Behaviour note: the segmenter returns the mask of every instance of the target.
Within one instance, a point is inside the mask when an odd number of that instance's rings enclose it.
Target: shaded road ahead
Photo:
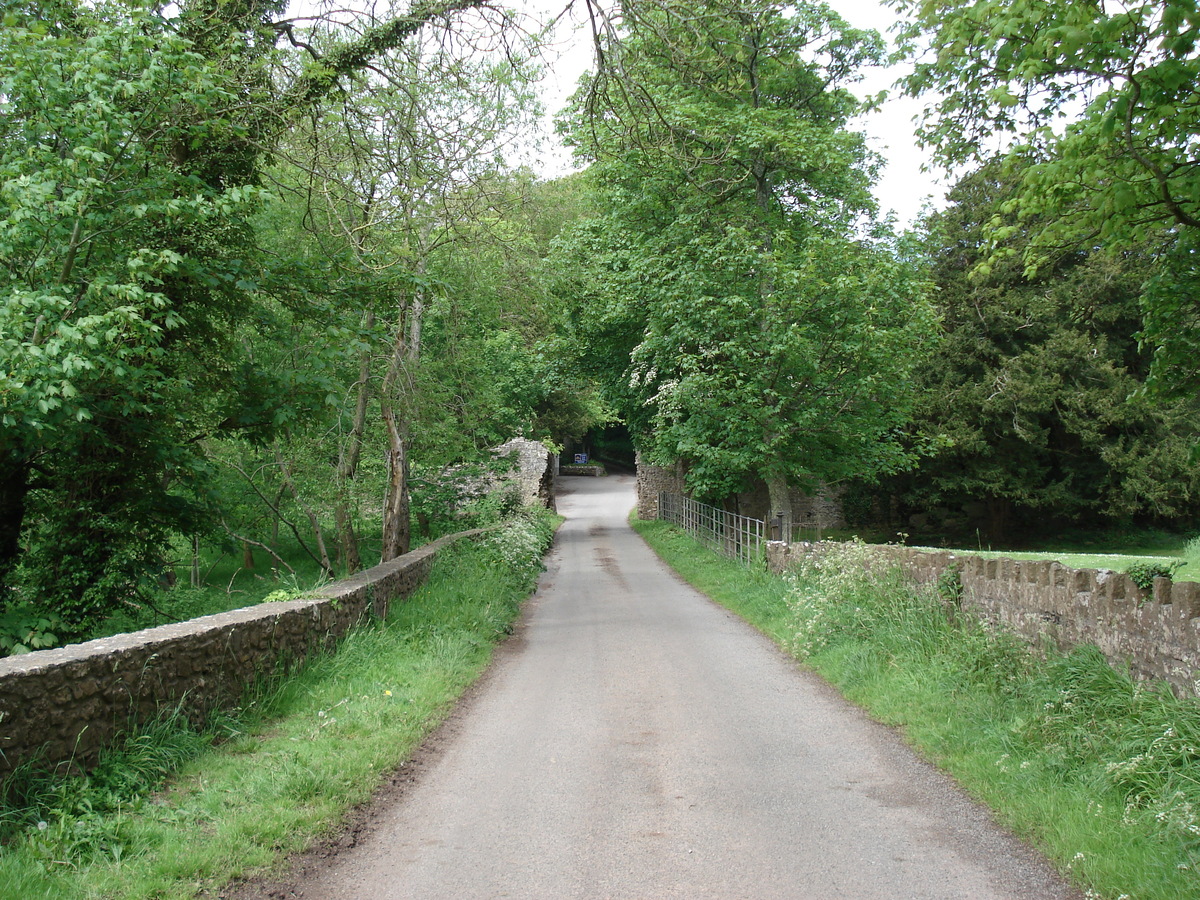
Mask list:
[[[558,509],[567,516],[518,636],[500,655],[486,682],[454,720],[414,784],[397,804],[377,810],[367,836],[285,894],[308,900],[422,898],[812,898],[816,900],[895,898],[1076,898],[1037,856],[997,829],[943,777],[916,759],[890,731],[869,721],[739,620],[680,583],[627,527],[626,516],[633,503],[632,478],[568,479]]]

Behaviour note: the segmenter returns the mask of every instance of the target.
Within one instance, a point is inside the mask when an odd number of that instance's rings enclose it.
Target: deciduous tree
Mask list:
[[[912,95],[929,94],[931,101],[920,133],[939,159],[951,167],[978,162],[998,151],[1006,151],[1018,181],[1001,217],[990,226],[989,237],[1003,253],[1013,249],[1005,240],[1019,231],[1031,232],[1021,251],[1030,270],[1055,262],[1066,250],[1133,249],[1158,255],[1161,274],[1143,298],[1147,319],[1145,341],[1156,354],[1163,387],[1192,391],[1200,383],[1194,260],[1200,226],[1200,53],[1200,11],[1193,0],[1133,3],[1062,0],[1032,3],[995,0],[895,0],[894,7],[911,17],[905,35],[912,49],[925,45],[905,86]]]
[[[0,587],[6,604],[12,595],[5,585],[27,545],[30,595],[60,605],[78,626],[139,591],[174,530],[196,527],[195,477],[204,467],[197,449],[201,437],[226,429],[270,430],[291,402],[280,380],[255,367],[238,339],[272,317],[260,313],[303,292],[278,277],[288,262],[266,259],[258,250],[252,215],[262,208],[261,174],[282,133],[315,105],[346,87],[350,78],[433,22],[490,5],[484,0],[452,0],[423,6],[348,34],[290,70],[281,64],[280,41],[297,36],[274,2],[227,4],[198,0],[175,7],[121,0],[80,3],[67,1],[5,6],[0,46],[0,412]],[[244,398],[238,389],[248,382],[261,388]]]
[[[876,33],[853,30],[826,6],[815,4],[788,5],[758,0],[711,0],[699,4],[664,1],[627,4],[620,34],[601,43],[604,66],[580,92],[570,132],[584,156],[593,160],[604,216],[578,230],[569,257],[577,271],[563,289],[578,299],[578,333],[620,367],[625,411],[645,453],[659,461],[687,460],[692,489],[719,499],[755,475],[768,483],[773,515],[790,518],[790,484],[884,471],[903,464],[905,453],[893,439],[908,410],[907,372],[932,322],[915,261],[881,229],[871,227],[873,158],[847,122],[861,107],[849,88],[861,67],[880,62],[883,47]]]

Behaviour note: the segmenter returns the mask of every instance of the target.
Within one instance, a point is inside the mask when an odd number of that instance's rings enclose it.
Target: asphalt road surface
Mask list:
[[[635,493],[631,477],[567,478],[558,508],[567,517],[548,560],[548,569],[517,633],[397,802],[372,810],[370,824],[350,847],[272,896],[324,900],[398,900],[402,898],[788,898],[794,900],[1077,898],[1041,858],[997,827],[946,778],[916,758],[892,731],[870,721],[741,621],[690,589],[665,568],[626,524]]]

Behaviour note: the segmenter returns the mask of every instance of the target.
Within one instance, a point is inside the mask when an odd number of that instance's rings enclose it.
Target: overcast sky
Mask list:
[[[934,174],[920,171],[928,156],[916,146],[912,120],[920,108],[920,102],[896,96],[895,90],[881,111],[863,119],[859,125],[867,134],[873,146],[888,162],[875,191],[883,211],[894,211],[900,226],[907,226],[917,216],[928,196],[940,207],[945,189]],[[561,52],[545,85],[545,102],[552,113],[562,106],[582,72],[591,67],[592,55],[589,35],[577,17],[575,23],[580,29],[574,39],[569,39],[569,22],[563,22]],[[876,29],[888,37],[887,30],[897,17],[890,9],[872,0],[829,0],[831,6],[856,27]],[[551,142],[539,156],[542,170],[547,174],[570,171],[569,155]],[[859,87],[863,95],[889,88],[901,72],[897,71],[871,72]],[[537,16],[551,9],[551,15],[563,10],[564,0],[530,0],[524,5]]]

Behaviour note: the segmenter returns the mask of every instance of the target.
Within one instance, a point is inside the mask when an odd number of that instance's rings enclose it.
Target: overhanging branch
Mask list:
[[[432,21],[452,13],[488,7],[490,0],[444,0],[440,2],[416,8],[410,14],[398,17],[367,29],[359,38],[335,49],[309,65],[306,69],[284,92],[281,99],[281,109],[286,110],[306,110],[326,97],[336,88],[341,78],[361,70],[376,58],[399,46]]]

